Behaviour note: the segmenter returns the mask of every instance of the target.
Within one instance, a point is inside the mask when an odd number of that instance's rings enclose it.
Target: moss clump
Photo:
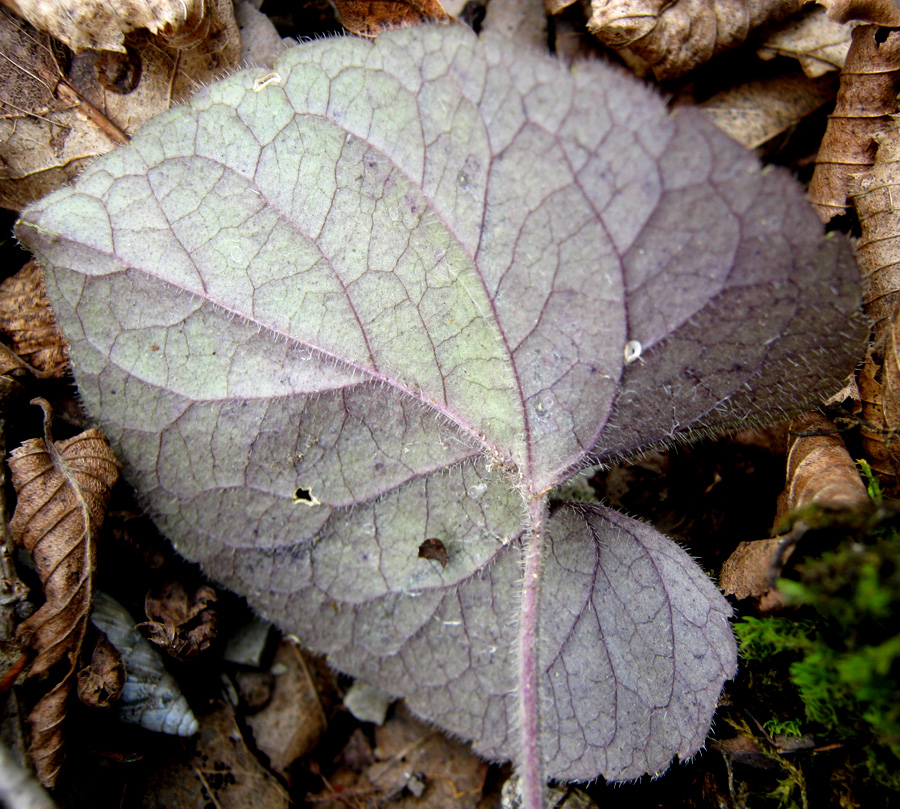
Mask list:
[[[852,536],[819,558],[807,560],[796,569],[800,579],[779,579],[778,586],[789,602],[802,608],[800,621],[774,617],[746,617],[736,627],[744,657],[749,660],[761,660],[789,654],[789,675],[803,704],[807,721],[823,727],[810,729],[850,743],[863,754],[860,763],[866,767],[870,775],[891,789],[900,789],[900,579],[900,535],[894,527],[881,527],[865,536]]]

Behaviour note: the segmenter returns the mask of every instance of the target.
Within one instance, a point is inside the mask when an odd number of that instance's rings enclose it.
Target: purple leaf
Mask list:
[[[146,125],[132,144],[97,161],[75,184],[28,209],[17,232],[48,268],[47,288],[68,339],[81,396],[119,451],[131,482],[181,552],[340,667],[403,697],[422,715],[467,738],[488,758],[516,760],[530,809],[539,806],[545,779],[628,779],[660,771],[701,749],[723,682],[735,673],[736,657],[725,600],[688,556],[652,528],[601,507],[555,502],[553,490],[590,463],[699,431],[738,425],[811,404],[852,367],[860,328],[850,320],[857,301],[854,266],[845,242],[824,237],[800,190],[784,172],[762,170],[753,157],[689,111],[670,116],[659,98],[616,69],[593,62],[571,70],[550,58],[456,28],[422,27],[369,40],[338,39],[300,45],[282,56],[274,72],[244,70]],[[426,542],[440,542],[447,565],[419,556]]]

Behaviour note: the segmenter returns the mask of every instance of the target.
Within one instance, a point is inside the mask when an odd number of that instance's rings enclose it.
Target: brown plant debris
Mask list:
[[[900,126],[898,117],[894,116],[884,131],[876,135],[877,149],[872,170],[849,177],[848,189],[858,216],[861,232],[857,255],[863,284],[863,301],[866,313],[872,322],[872,339],[876,346],[881,346],[900,297]]]
[[[148,640],[164,649],[174,658],[184,660],[195,658],[210,647],[217,634],[217,616],[214,605],[217,599],[215,590],[208,586],[200,586],[191,598],[179,581],[167,581],[160,587],[148,593],[145,599],[145,612],[149,620],[139,625],[147,631]]]
[[[592,0],[592,13],[587,26],[604,45],[618,50],[628,48],[649,63],[657,79],[664,80],[676,78],[699,66],[723,51],[743,43],[754,29],[762,25],[779,21],[799,11],[810,0],[657,0]],[[555,11],[570,4],[567,0],[551,0],[550,10]]]
[[[438,0],[333,0],[342,24],[349,31],[360,36],[373,37],[387,30],[407,27],[426,22],[447,22],[450,18]]]
[[[43,286],[43,273],[33,258],[25,264],[19,272],[0,283],[0,334],[7,339],[16,354],[45,377],[64,377],[68,371],[67,344],[57,325]]]
[[[869,502],[867,491],[838,431],[829,419],[818,413],[809,413],[791,420],[790,425],[785,487],[779,500],[779,517],[813,504],[832,511],[855,511],[865,508]],[[749,597],[761,598],[760,608],[765,612],[780,604],[780,596],[774,588],[774,582],[793,550],[795,542],[790,534],[784,537],[740,543],[723,566],[719,584],[725,593],[741,599]]]
[[[845,63],[851,40],[851,27],[831,19],[820,5],[806,7],[800,14],[791,17],[768,30],[757,52],[761,59],[769,60],[781,56],[797,59],[806,75],[813,78],[841,69]]]
[[[18,209],[68,182],[91,160],[123,142],[146,120],[191,96],[197,90],[236,66],[240,58],[240,35],[230,0],[190,0],[206,10],[201,24],[178,31],[163,28],[158,35],[142,29],[128,35],[119,53],[88,51],[68,59],[62,46],[18,17],[0,9],[0,109],[0,206]]]
[[[877,147],[872,137],[886,127],[892,114],[897,111],[896,97],[900,87],[900,30],[890,30],[871,25],[860,25],[854,29],[849,53],[842,74],[834,111],[830,117],[816,160],[816,165],[809,189],[809,198],[824,223],[845,213],[848,207],[848,188],[851,176],[872,167]]]
[[[858,381],[862,408],[860,433],[863,449],[873,470],[879,478],[885,494],[891,497],[900,496],[900,309],[898,309],[884,332],[880,344],[870,348],[864,365],[858,376]]]
[[[120,698],[125,682],[125,669],[121,656],[103,633],[95,629],[94,634],[95,641],[89,664],[78,671],[78,696],[83,703],[93,707],[108,708]]]
[[[49,787],[55,783],[63,757],[62,725],[78,659],[87,628],[92,603],[96,537],[101,526],[112,487],[119,474],[115,456],[102,433],[94,428],[66,441],[54,442],[50,433],[50,407],[44,400],[36,399],[45,412],[45,438],[28,440],[11,453],[9,463],[18,499],[11,526],[16,541],[31,553],[44,590],[45,604],[19,626],[18,636],[36,651],[29,676],[48,675],[56,664],[63,663],[62,675],[51,690],[41,698],[29,716],[31,734],[30,749],[40,781]]]
[[[892,0],[815,0],[818,4],[826,8],[828,16],[835,21],[842,22],[860,21],[887,27],[900,27],[900,7]]]
[[[204,0],[2,0],[6,5],[37,28],[49,33],[79,53],[87,49],[125,52],[124,37],[133,30],[144,29],[171,37],[195,37],[198,31],[209,25],[208,2]]]

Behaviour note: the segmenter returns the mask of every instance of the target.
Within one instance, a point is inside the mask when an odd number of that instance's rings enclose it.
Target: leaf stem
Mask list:
[[[538,680],[538,618],[540,577],[543,548],[544,525],[547,511],[546,497],[534,497],[531,503],[531,531],[526,550],[519,625],[519,648],[521,683],[519,702],[521,743],[518,764],[524,809],[543,809],[545,784],[543,758],[540,743],[540,730]]]

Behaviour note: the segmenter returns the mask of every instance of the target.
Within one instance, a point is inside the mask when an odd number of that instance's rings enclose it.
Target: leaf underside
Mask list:
[[[67,338],[82,397],[122,456],[128,476],[178,550],[341,668],[406,698],[417,712],[469,740],[488,758],[517,760],[525,780],[628,779],[659,771],[702,747],[723,681],[735,674],[736,655],[725,600],[688,555],[648,526],[597,505],[550,504],[553,489],[585,465],[702,429],[719,429],[799,407],[850,368],[856,290],[848,247],[823,236],[795,183],[781,171],[764,172],[750,155],[689,112],[669,116],[661,100],[621,72],[596,62],[569,69],[554,60],[454,27],[422,27],[366,41],[347,38],[303,44],[282,55],[274,71],[241,71],[145,126],[133,143],[98,160],[75,184],[28,209],[17,233],[48,267],[48,291]],[[417,553],[429,538],[444,544],[447,566]]]

